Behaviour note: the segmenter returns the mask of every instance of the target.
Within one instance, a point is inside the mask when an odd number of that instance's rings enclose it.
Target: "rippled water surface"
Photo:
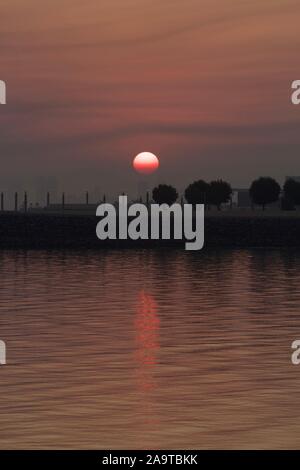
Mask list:
[[[291,364],[291,342],[300,337],[300,253],[258,250],[189,253],[184,251],[126,251],[56,252],[37,251],[0,253],[0,338],[7,343],[7,365],[0,367],[0,448],[170,448],[300,448],[300,368]]]

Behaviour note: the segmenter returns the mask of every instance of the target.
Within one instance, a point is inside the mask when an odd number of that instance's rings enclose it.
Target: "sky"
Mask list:
[[[300,108],[291,104],[291,82],[300,78],[299,60],[300,46],[300,0],[42,0],[0,0],[0,79],[7,83],[7,105],[0,105],[0,189],[6,191],[28,189],[36,198],[41,188],[64,190],[74,199],[89,190],[93,193],[119,194],[123,191],[134,194],[139,178],[130,167],[133,157],[141,151],[153,152],[160,158],[161,168],[146,184],[167,183],[175,185],[180,191],[196,179],[226,178],[234,187],[247,187],[254,178],[263,175],[270,175],[283,182],[285,175],[300,175]]]

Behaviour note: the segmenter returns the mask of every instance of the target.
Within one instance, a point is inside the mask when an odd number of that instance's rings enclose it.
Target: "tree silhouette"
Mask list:
[[[152,194],[153,199],[156,203],[161,204],[165,204],[163,203],[170,205],[174,203],[177,199],[178,198],[178,194],[175,188],[169,185],[161,184],[160,185],[154,188]]]
[[[209,184],[203,180],[199,180],[194,182],[187,187],[185,191],[185,198],[189,204],[204,204],[208,202]]]
[[[232,193],[232,189],[229,183],[220,179],[218,180],[212,181],[209,185],[209,202],[217,207],[219,211],[221,208],[221,204],[229,201]]]
[[[270,177],[261,177],[252,182],[251,186],[249,191],[251,199],[254,204],[261,205],[264,211],[266,205],[278,201],[281,189],[280,186],[276,180]]]
[[[293,205],[300,205],[300,182],[294,180],[290,178],[285,182],[284,187],[284,195],[287,200]]]

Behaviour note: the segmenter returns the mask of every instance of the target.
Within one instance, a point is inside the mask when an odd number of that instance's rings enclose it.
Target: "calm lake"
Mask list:
[[[128,449],[259,448],[300,448],[300,367],[291,364],[291,343],[300,337],[300,252],[265,250],[233,250],[214,252],[108,250],[84,252],[0,251],[0,339],[6,342],[8,363],[0,367],[0,448]]]

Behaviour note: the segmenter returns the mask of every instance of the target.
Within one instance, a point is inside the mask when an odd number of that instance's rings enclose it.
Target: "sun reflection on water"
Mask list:
[[[156,406],[155,393],[158,388],[158,382],[155,374],[157,370],[160,346],[159,341],[160,325],[157,304],[153,296],[142,289],[139,293],[134,325],[136,349],[135,354],[137,386],[137,391],[140,397],[140,407],[143,411],[143,421],[149,431],[148,425],[151,425],[151,431],[155,431],[155,425],[159,424],[160,420],[156,412]]]

